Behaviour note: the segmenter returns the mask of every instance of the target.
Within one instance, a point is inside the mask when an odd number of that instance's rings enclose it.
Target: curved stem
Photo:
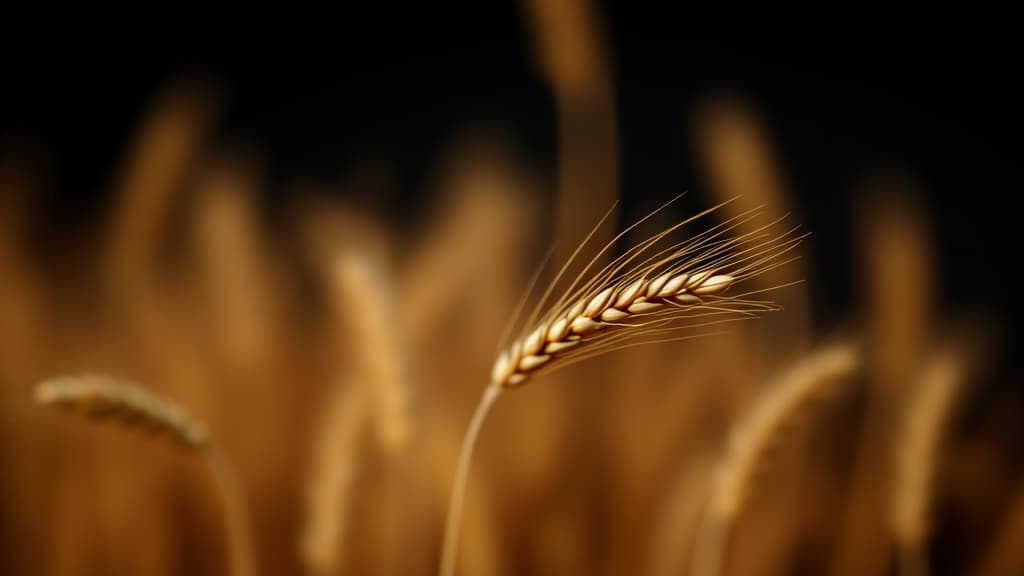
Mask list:
[[[232,467],[216,446],[211,444],[203,451],[204,459],[210,471],[219,492],[224,510],[231,576],[254,576],[253,559],[249,518],[240,484]]]
[[[454,576],[462,518],[464,500],[473,451],[482,425],[490,409],[501,392],[501,387],[492,384],[486,388],[477,406],[461,445],[445,527],[442,553],[439,569],[439,576]]]

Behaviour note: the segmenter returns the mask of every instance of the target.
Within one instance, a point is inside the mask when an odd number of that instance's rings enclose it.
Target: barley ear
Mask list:
[[[224,509],[231,576],[252,576],[254,572],[249,519],[241,486],[233,468],[216,445],[211,441],[204,426],[193,418],[179,405],[133,384],[98,375],[53,377],[38,384],[35,389],[35,399],[38,404],[81,413],[95,420],[108,419],[139,430],[170,437],[180,446],[202,457],[216,484]]]

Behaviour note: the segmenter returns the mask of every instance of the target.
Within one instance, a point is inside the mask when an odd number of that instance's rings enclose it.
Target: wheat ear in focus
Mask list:
[[[628,233],[675,201],[678,197],[623,231],[602,247],[557,299],[552,296],[569,267],[607,217],[601,220],[551,282],[525,323],[526,330],[497,356],[487,386],[471,420],[460,451],[446,524],[439,570],[440,576],[454,576],[465,490],[472,454],[483,421],[502,391],[525,384],[530,378],[620,348],[691,338],[702,335],[701,329],[779,309],[778,305],[755,296],[784,286],[761,288],[744,292],[735,287],[793,260],[789,255],[803,238],[796,228],[783,229],[779,219],[734,237],[733,232],[741,226],[745,228],[761,215],[758,209],[747,211],[680,242],[671,240],[675,232],[719,209],[725,202],[681,222],[637,244],[591,275],[596,262]]]
[[[779,222],[772,222],[736,238],[729,235],[735,228],[758,217],[758,210],[743,214],[682,242],[669,243],[665,240],[679,229],[717,209],[720,205],[674,226],[635,246],[614,260],[583,284],[578,278],[538,321],[536,310],[531,318],[529,331],[509,345],[493,364],[491,385],[507,388],[522,385],[532,376],[616,349],[649,343],[695,337],[688,330],[755,316],[760,313],[780,309],[774,303],[752,297],[779,287],[743,292],[735,290],[742,282],[791,261],[786,257],[802,239],[795,228],[778,232]],[[538,306],[550,297],[550,288]],[[598,256],[611,248],[609,243]],[[631,227],[615,238],[621,238]],[[593,260],[583,273],[593,266]]]

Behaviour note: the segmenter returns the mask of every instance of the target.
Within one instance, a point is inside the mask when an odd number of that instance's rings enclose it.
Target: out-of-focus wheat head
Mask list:
[[[768,219],[778,219],[800,207],[793,205],[784,175],[784,167],[779,163],[764,121],[751,105],[738,97],[716,94],[698,105],[693,116],[694,138],[702,167],[710,186],[709,192],[721,201],[735,199],[723,208],[727,216],[734,216],[760,206]],[[763,338],[756,343],[765,349],[763,362],[769,367],[797,349],[808,345],[810,338],[809,287],[803,283],[778,295],[778,303],[787,310],[786,314],[767,318],[765,334],[785,333],[786,339]],[[807,263],[802,260],[763,274],[757,281],[767,286],[784,284],[807,279]],[[748,223],[739,230],[748,233],[754,224]]]
[[[247,506],[234,471],[222,454],[209,440],[205,426],[192,418],[180,405],[151,393],[136,385],[97,375],[58,377],[43,381],[35,388],[35,399],[40,405],[79,411],[94,419],[110,419],[130,427],[169,436],[182,446],[201,455],[212,475],[222,498],[229,545],[229,568],[231,576],[254,576],[252,548]]]
[[[834,566],[836,575],[880,573],[888,561],[889,542],[885,538],[893,477],[891,439],[898,435],[898,418],[907,405],[906,390],[926,345],[926,334],[929,327],[934,286],[929,231],[919,204],[915,200],[918,192],[912,182],[901,176],[880,176],[865,186],[858,216],[862,265],[860,274],[866,309],[866,407],[844,519]]]
[[[347,551],[353,545],[346,536],[357,519],[353,504],[357,497],[357,480],[364,475],[364,464],[370,454],[364,441],[367,432],[372,431],[378,451],[389,456],[398,455],[407,445],[412,431],[408,387],[404,379],[404,362],[391,278],[385,271],[390,260],[383,234],[366,219],[362,224],[350,219],[332,219],[331,224],[344,224],[346,240],[323,238],[315,239],[328,288],[329,310],[339,324],[346,327],[344,336],[338,340],[339,372],[334,390],[328,398],[314,442],[313,462],[307,494],[307,517],[301,538],[301,551],[310,570],[316,574],[335,574],[344,572]]]
[[[783,432],[808,412],[814,401],[828,395],[836,385],[848,379],[860,365],[859,352],[854,344],[836,344],[813,352],[800,360],[776,381],[771,383],[749,412],[736,423],[729,437],[724,456],[717,466],[704,520],[704,526],[697,542],[693,572],[694,576],[714,576],[724,572],[730,529],[737,522],[749,493],[754,489],[760,467],[770,456],[769,449],[778,442]]]
[[[170,401],[155,396],[134,385],[129,385],[104,377],[91,375],[52,378],[41,383],[35,389],[35,400],[42,405],[80,411],[93,419],[109,419],[150,432],[168,435],[186,448],[201,450],[206,445],[207,437],[205,427],[191,418],[180,406]]]
[[[945,436],[964,385],[964,362],[956,351],[939,350],[924,366],[907,409],[900,443],[894,452],[895,470],[891,503],[891,525],[899,557],[900,573],[906,575],[924,575],[929,573],[927,559],[927,545],[932,525],[931,510],[936,481],[935,476]]]

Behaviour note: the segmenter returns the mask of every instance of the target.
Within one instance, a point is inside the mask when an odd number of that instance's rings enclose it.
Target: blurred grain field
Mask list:
[[[310,29],[300,43],[276,51],[242,31],[171,50],[141,68],[84,53],[71,60],[17,58],[5,72],[0,137],[0,574],[224,574],[229,570],[229,544],[217,488],[195,455],[106,423],[90,423],[34,404],[33,388],[54,375],[100,373],[131,382],[182,405],[201,422],[237,472],[250,517],[257,574],[430,574],[436,571],[460,442],[517,302],[548,249],[556,271],[609,208],[611,220],[584,249],[596,247],[681,191],[688,194],[616,243],[618,254],[662,228],[728,199],[711,225],[759,207],[769,221],[784,216],[807,232],[796,262],[753,280],[785,309],[704,338],[621,350],[543,377],[505,395],[483,427],[469,482],[457,573],[480,575],[563,574],[940,574],[1009,575],[1024,573],[1024,462],[1018,302],[1006,265],[1015,261],[1014,213],[1000,201],[1011,190],[1009,140],[1019,115],[1009,83],[1009,41],[995,9],[934,16],[933,26],[915,27],[914,15],[878,10],[849,16],[852,31],[769,22],[706,9],[681,22],[615,3],[526,1],[484,9],[351,12],[331,35]],[[977,38],[969,46],[939,42],[953,25]]]

